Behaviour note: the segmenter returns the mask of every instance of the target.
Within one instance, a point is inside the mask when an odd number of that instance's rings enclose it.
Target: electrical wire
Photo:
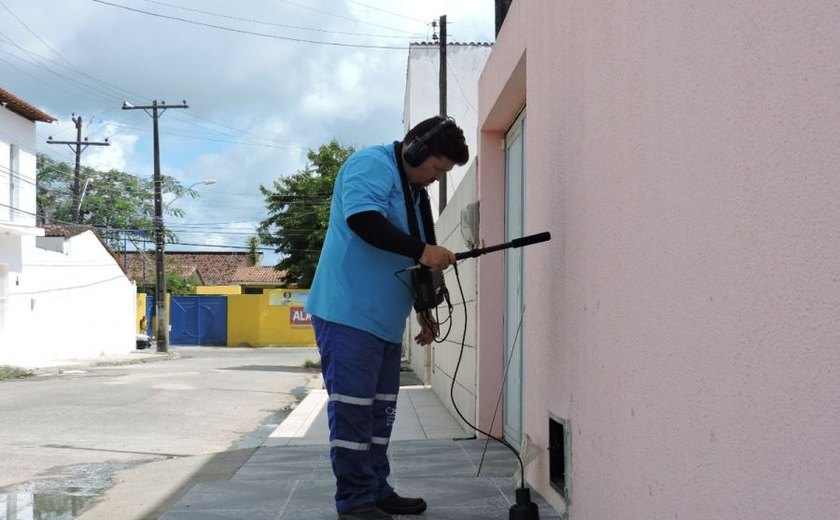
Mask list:
[[[504,390],[504,386],[502,384],[497,401],[493,415],[491,418],[490,429],[493,427],[501,402]],[[519,336],[520,331],[525,309],[524,304],[522,311],[514,338],[513,344],[515,345],[511,348],[515,348],[516,340]],[[503,375],[502,382],[507,381],[506,380],[511,363],[513,359],[513,355],[511,355],[507,361]],[[489,439],[485,444],[485,445],[479,465],[479,473],[483,464]],[[524,480],[522,485],[524,488]]]
[[[1,31],[0,35],[12,45],[31,58],[36,66],[41,68],[47,72],[58,77],[65,82],[83,91],[102,96],[110,97],[113,101],[121,101],[120,97],[112,93],[103,90],[97,91],[93,88],[67,76],[51,68],[41,60],[50,61],[55,64],[67,68],[66,66],[48,58],[39,55],[22,47],[16,43]],[[21,58],[19,58],[23,61],[28,61]]]
[[[455,382],[462,360],[466,342],[467,320],[468,317],[465,305],[464,320],[464,325],[460,351],[454,372],[452,378],[450,389],[450,398],[454,408],[459,417],[470,427],[476,431],[498,442],[509,449],[515,455],[520,466],[520,488],[525,488],[525,474],[523,461],[518,451],[507,440],[495,436],[488,432],[482,430],[466,419],[458,407],[454,395]],[[462,302],[466,302],[456,263],[453,267],[459,290]],[[507,370],[504,372],[503,385],[507,375]],[[521,325],[521,318],[520,323],[517,329],[517,338]]]
[[[409,20],[414,21],[425,24],[429,22],[401,14],[389,11],[376,7],[360,2],[356,0],[345,0],[354,4],[373,10],[396,17],[400,17]]]
[[[127,93],[131,94],[135,97],[142,97],[115,85],[89,75],[80,69],[42,38],[0,0],[0,5],[4,8],[31,34],[37,39],[47,48],[64,61],[67,65],[62,65],[79,74],[93,81],[110,87],[111,94],[116,93]]]
[[[495,440],[512,451],[520,465],[520,474],[521,478],[520,489],[525,487],[525,478],[524,465],[518,450],[507,441],[481,429],[471,423],[463,414],[458,407],[455,399],[454,392],[455,384],[462,360],[466,342],[467,321],[468,317],[466,310],[466,301],[456,262],[453,267],[459,290],[461,301],[464,302],[464,325],[459,354],[455,369],[453,373],[450,389],[450,397],[453,407],[460,418],[472,429],[484,435],[489,439]],[[410,267],[393,273],[408,289],[416,300],[416,293],[412,287],[404,280],[399,275],[410,270]],[[447,297],[450,313],[450,326],[449,330],[451,331],[452,312],[452,306]],[[510,361],[508,361],[503,377],[503,384],[506,379]],[[516,338],[518,338],[521,329],[522,319],[520,318],[519,326],[517,327]],[[436,343],[442,343],[448,337],[449,331],[447,333],[441,341],[437,341],[437,333],[435,340]]]
[[[196,13],[221,18],[270,26],[334,34],[352,36],[360,36],[380,38],[396,38],[405,39],[405,36],[369,34],[340,31],[334,31],[323,29],[285,24],[250,18],[240,17],[185,7],[155,0],[143,0],[145,2]]]
[[[160,18],[168,19],[185,23],[212,28],[225,31],[280,40],[287,41],[342,47],[375,49],[394,50],[405,50],[408,46],[385,46],[321,41],[290,37],[245,30],[197,21],[186,18],[161,14],[134,8],[102,0],[91,0],[93,2],[130,11]]]
[[[289,0],[278,0],[284,3],[319,13],[325,15],[348,20],[352,21],[356,23],[368,25],[389,30],[396,32],[401,32],[408,35],[414,35],[414,33],[400,30],[393,27],[385,26],[362,21],[352,17],[345,16],[331,12],[322,10],[308,6],[293,2]]]

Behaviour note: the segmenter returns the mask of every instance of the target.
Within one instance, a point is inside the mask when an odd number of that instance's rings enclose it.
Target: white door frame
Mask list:
[[[504,350],[505,371],[504,388],[504,438],[514,446],[520,443],[522,435],[523,339],[522,321],[524,316],[523,273],[522,248],[505,249]],[[505,242],[521,237],[524,230],[525,133],[525,114],[524,109],[505,135]]]

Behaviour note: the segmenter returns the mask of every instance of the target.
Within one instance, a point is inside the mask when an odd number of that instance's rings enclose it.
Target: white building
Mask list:
[[[446,94],[447,102],[446,111],[447,115],[453,117],[464,131],[471,158],[477,156],[478,82],[485,63],[492,49],[492,43],[448,43],[446,54],[447,83]],[[420,122],[440,113],[440,51],[438,43],[424,43],[410,44],[407,68],[406,89],[404,107],[404,126],[405,132]],[[455,167],[447,176],[447,201],[451,198],[470,167],[471,159],[466,165]],[[438,185],[434,184],[429,190],[434,216],[438,217],[439,197]]]
[[[135,346],[136,290],[114,260],[109,251],[90,230],[62,230],[55,236],[45,236],[45,230],[37,226],[36,183],[36,122],[53,122],[54,118],[6,91],[0,90],[0,363],[24,366],[40,366],[68,360],[131,352]]]
[[[478,86],[481,73],[492,49],[491,43],[448,43],[446,52],[447,92],[446,114],[454,118],[463,130],[470,153],[470,159],[464,166],[456,166],[447,176],[447,206],[439,216],[439,187],[436,183],[428,188],[432,204],[438,243],[458,253],[477,246],[473,238],[478,235],[476,177],[476,157],[478,153]],[[428,347],[418,347],[412,339],[419,329],[414,315],[410,316],[407,324],[404,343],[411,368],[424,382],[431,385],[444,404],[457,416],[449,395],[456,366],[459,366],[455,394],[459,404],[459,410],[472,420],[475,416],[476,360],[476,336],[475,317],[477,313],[476,261],[462,262],[459,268],[460,280],[464,293],[462,301],[456,278],[451,270],[447,272],[446,281],[454,307],[451,321],[443,328],[451,331],[441,343],[434,343]],[[408,61],[404,110],[404,125],[406,131],[424,119],[440,113],[440,51],[438,43],[417,43],[410,46]],[[464,355],[460,356],[462,332],[466,327],[467,332],[464,338]],[[449,315],[443,304],[441,319]]]

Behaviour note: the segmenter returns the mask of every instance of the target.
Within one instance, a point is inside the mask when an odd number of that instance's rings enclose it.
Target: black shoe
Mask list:
[[[390,497],[382,501],[377,502],[376,506],[384,512],[397,515],[408,515],[419,514],[425,511],[427,507],[426,502],[421,498],[408,498],[399,496],[395,491]]]
[[[338,520],[393,520],[392,516],[373,504],[367,504],[369,505],[362,506],[345,513],[339,513]]]

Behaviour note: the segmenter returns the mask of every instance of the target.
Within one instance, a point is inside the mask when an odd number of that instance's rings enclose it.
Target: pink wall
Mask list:
[[[498,142],[522,105],[526,105],[526,232],[552,231],[553,241],[526,252],[525,432],[546,448],[548,413],[569,420],[572,428],[570,519],[835,519],[840,517],[840,122],[840,6],[830,1],[628,2],[514,1],[480,82],[480,185],[482,239],[489,245],[503,238],[503,161]],[[479,262],[479,421],[498,392],[502,322],[500,259],[488,254]],[[529,480],[560,509],[562,500],[549,487],[545,453],[529,469]]]

